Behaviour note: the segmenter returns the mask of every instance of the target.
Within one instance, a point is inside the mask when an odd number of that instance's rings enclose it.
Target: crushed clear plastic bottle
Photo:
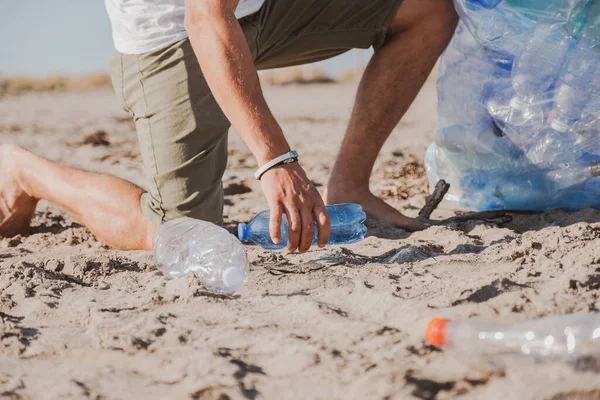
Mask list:
[[[554,185],[554,189],[557,191],[576,186],[585,184],[589,180],[595,177],[600,177],[600,162],[596,161],[588,164],[568,164],[557,170],[550,171],[547,175]]]
[[[512,71],[512,83],[514,94],[504,109],[491,105],[487,108],[506,125],[525,128],[521,134],[534,137],[541,128],[545,120],[544,111],[539,102],[541,97],[555,81],[564,61],[571,39],[564,27],[560,25],[538,25],[520,50],[516,57]],[[552,46],[547,45],[552,42]]]
[[[428,323],[425,333],[426,341],[434,346],[444,349],[451,349],[474,355],[520,354],[530,356],[539,357],[572,358],[585,355],[600,354],[600,313],[554,316],[533,320],[528,320],[511,324],[477,320],[451,320],[439,318],[435,318]]]
[[[478,123],[480,124],[456,125],[440,129],[436,138],[436,143],[449,151],[456,152],[469,152],[482,155],[493,154],[501,154],[508,156],[515,153],[514,145],[504,136],[498,136],[494,131],[493,126],[489,123]]]
[[[577,124],[582,118],[587,105],[595,99],[600,97],[600,50],[600,42],[600,30],[597,26],[600,22],[600,2],[595,1],[590,3],[591,7],[586,12],[586,24],[582,27],[575,44],[568,55],[564,69],[559,78],[559,84],[553,99],[554,118],[544,136],[534,149],[531,159],[537,163],[559,163],[577,160],[582,154],[582,148],[578,144],[578,129]]]
[[[357,242],[363,239],[366,235],[367,229],[364,223],[366,216],[360,205],[354,204],[327,205],[326,207],[331,223],[331,231],[328,244],[348,244]],[[268,250],[276,250],[286,248],[288,239],[288,223],[285,214],[280,228],[281,242],[277,245],[271,240],[269,228],[270,218],[270,211],[266,210],[258,214],[249,224],[241,223],[238,227],[238,237],[243,242],[250,241]],[[315,232],[312,244],[317,244],[318,230],[315,223]]]
[[[536,164],[552,164],[576,161],[583,153],[583,147],[578,145],[579,136],[577,123],[582,119],[587,106],[592,100],[600,98],[600,48],[596,48],[600,43],[600,29],[597,25],[600,21],[600,2],[594,1],[586,11],[583,21],[588,22],[582,26],[574,45],[568,54],[564,68],[559,77],[558,85],[553,98],[553,118],[549,127],[542,133],[541,137],[529,152],[529,159]]]
[[[582,156],[582,151],[576,144],[577,137],[569,129],[569,127],[560,124],[554,120],[550,127],[543,130],[535,142],[528,146],[527,157],[533,164],[545,168],[571,162],[575,162]]]
[[[465,0],[463,1],[455,1],[456,8],[462,22],[482,46],[483,53],[501,67],[510,70],[516,53],[521,45],[525,34],[533,28],[534,22],[516,12],[512,6],[505,1],[491,0]]]
[[[205,221],[189,218],[180,218],[161,225],[156,231],[153,242],[153,253],[158,268],[168,279],[179,278],[191,273],[212,293],[229,295],[239,292],[246,283],[248,278],[249,265],[246,253],[240,241],[225,229]]]

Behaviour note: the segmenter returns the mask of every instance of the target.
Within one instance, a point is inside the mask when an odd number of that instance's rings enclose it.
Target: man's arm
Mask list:
[[[191,43],[209,87],[224,113],[240,134],[261,165],[291,150],[281,129],[268,107],[261,90],[260,84],[250,51],[242,30],[234,14],[240,0],[186,0],[185,24]],[[330,229],[329,219],[322,199],[298,163],[292,163],[267,171],[261,179],[263,190],[271,211],[270,233],[274,242],[279,243],[279,229],[283,213],[286,214],[289,224],[288,248],[292,251],[298,249],[303,252],[310,248],[314,231],[313,221],[317,221],[319,232],[318,244],[322,247],[328,241]]]

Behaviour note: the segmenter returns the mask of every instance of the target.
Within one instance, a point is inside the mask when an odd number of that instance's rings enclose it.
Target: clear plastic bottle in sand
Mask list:
[[[451,320],[439,318],[435,318],[429,322],[425,332],[426,341],[437,347],[445,349],[452,349],[471,355],[484,355],[519,354],[541,358],[556,358],[569,359],[581,356],[600,353],[600,313],[554,316],[508,324],[477,320]]]
[[[247,281],[249,267],[247,257],[243,246],[237,238],[226,230],[211,223],[191,218],[181,218],[169,222],[159,227],[154,235],[153,252],[159,270],[168,278],[177,278],[182,277],[192,272],[203,285],[211,292],[218,294],[233,294],[241,290]]]

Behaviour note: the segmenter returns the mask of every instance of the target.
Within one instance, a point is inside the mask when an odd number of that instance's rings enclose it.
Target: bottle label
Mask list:
[[[593,177],[599,177],[600,175],[600,161],[595,161],[597,162],[592,162],[590,165],[590,171]]]

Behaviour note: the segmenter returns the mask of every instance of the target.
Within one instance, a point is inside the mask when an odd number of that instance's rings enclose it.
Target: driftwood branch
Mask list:
[[[446,225],[476,220],[482,221],[490,223],[494,223],[500,225],[508,223],[512,221],[513,217],[511,211],[499,210],[500,211],[495,211],[473,212],[454,216],[441,221],[441,224]]]
[[[471,221],[482,221],[492,224],[501,225],[506,224],[512,221],[515,215],[525,215],[540,214],[536,211],[506,210],[471,212],[454,216],[440,221],[429,221],[436,225],[449,225]],[[431,215],[438,207],[450,189],[450,185],[441,179],[435,186],[433,192],[425,201],[425,205],[419,212],[419,218],[424,219],[429,219]]]
[[[425,219],[430,219],[431,215],[439,205],[450,188],[450,184],[447,183],[443,180],[439,180],[436,185],[434,191],[431,195],[427,197],[425,206],[421,210],[418,214],[420,218]]]
[[[516,215],[533,215],[542,213],[537,211],[509,210],[497,210],[493,211],[473,212],[454,216],[441,221],[441,224],[446,225],[455,223],[459,223],[476,220],[492,223],[499,225],[505,224],[511,222]]]
[[[448,225],[470,221],[482,221],[499,225],[505,224],[511,222],[515,214],[535,214],[537,212],[513,210],[500,210],[496,211],[472,212],[451,217],[444,220],[432,222],[437,225]],[[423,219],[429,219],[431,215],[437,208],[450,188],[450,185],[441,179],[436,185],[433,193],[427,197],[425,205],[419,213],[419,217]]]

